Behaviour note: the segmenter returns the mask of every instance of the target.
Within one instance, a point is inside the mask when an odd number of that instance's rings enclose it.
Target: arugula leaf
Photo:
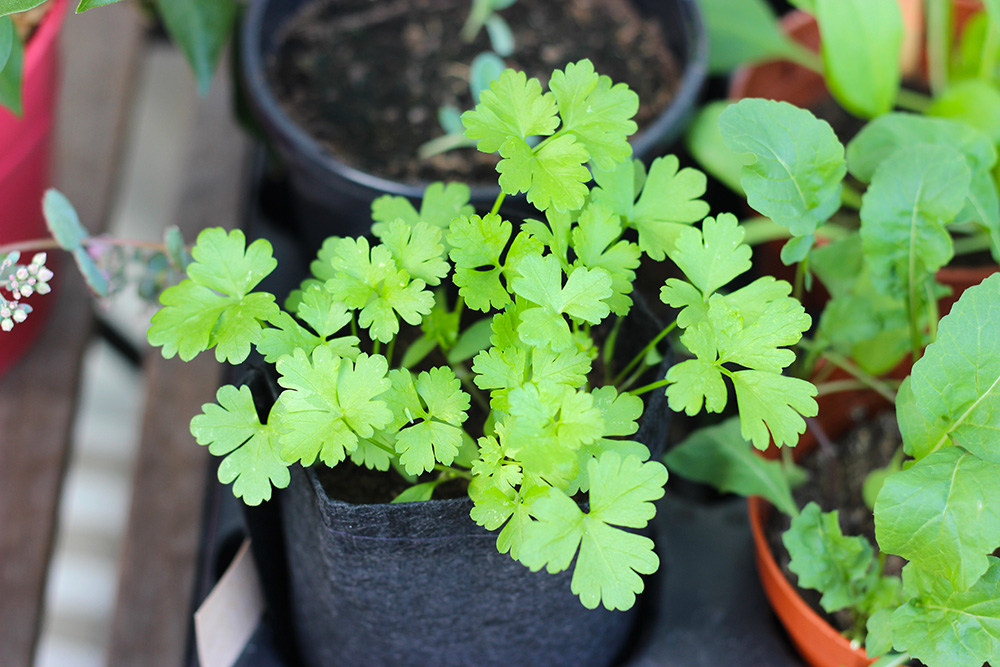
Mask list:
[[[751,154],[757,160],[743,167],[742,182],[749,205],[775,222],[789,229],[794,236],[803,237],[811,234],[841,207],[842,181],[846,173],[844,149],[828,123],[817,118],[810,112],[787,103],[760,99],[744,99],[721,112],[719,116],[719,128],[727,145],[738,154]]]
[[[210,228],[201,232],[192,251],[193,262],[187,269],[189,278],[163,292],[160,299],[164,307],[153,316],[146,336],[151,345],[162,347],[163,356],[168,359],[178,354],[183,361],[189,361],[202,351],[215,347],[217,360],[240,364],[249,354],[251,345],[260,342],[263,322],[276,318],[279,311],[272,294],[251,292],[276,266],[269,243],[261,238],[247,247],[243,233],[237,229],[228,234],[220,228]]]
[[[782,540],[791,557],[788,568],[797,575],[799,585],[822,593],[820,604],[828,613],[855,606],[862,602],[879,578],[879,568],[872,545],[862,536],[843,536],[839,523],[838,512],[823,512],[818,504],[811,502],[805,506],[800,514],[792,519],[790,528],[782,534]]]
[[[271,498],[271,488],[286,488],[290,480],[288,465],[278,453],[277,433],[272,425],[260,423],[249,387],[226,385],[219,389],[216,396],[217,403],[204,404],[201,413],[191,420],[191,431],[199,445],[207,445],[214,456],[225,456],[218,469],[218,480],[224,484],[233,483],[233,493],[248,505],[255,506]]]
[[[940,323],[937,340],[926,348],[925,355],[914,364],[911,374],[898,396],[898,417],[906,452],[919,460],[950,444],[958,444],[983,460],[1000,463],[1000,454],[996,448],[997,412],[1000,407],[1000,364],[998,360],[998,340],[988,333],[1000,327],[1000,276],[991,276],[979,285],[967,289],[948,315]]]
[[[931,666],[966,667],[980,667],[985,661],[994,664],[1000,661],[1000,560],[987,556],[988,568],[983,577],[967,590],[960,590],[951,586],[947,580],[925,572],[912,564],[905,565],[902,573],[904,593],[909,599],[893,613],[890,619],[892,643],[897,650],[909,652],[912,656]]]
[[[904,298],[949,261],[954,254],[950,235],[945,227],[960,211],[968,195],[971,175],[968,166],[960,153],[949,146],[923,144],[898,150],[879,165],[863,198],[860,214],[863,249],[876,287],[889,296]]]
[[[943,449],[925,457],[909,468],[887,477],[875,503],[875,524],[877,540],[883,551],[900,555],[922,569],[945,576],[957,590],[968,590],[988,568],[988,555],[1000,546],[1000,489],[995,482],[1000,472],[1000,463],[984,461],[958,446]]]
[[[739,420],[734,417],[719,424],[700,429],[668,452],[663,461],[669,470],[688,479],[710,484],[721,491],[735,493],[746,496],[757,495],[766,499],[787,515],[794,516],[799,512],[793,497],[790,481],[780,462],[768,460],[754,453],[749,444],[739,433]]]
[[[659,563],[651,539],[615,527],[643,528],[654,513],[653,502],[662,496],[667,476],[665,467],[656,462],[643,462],[635,458],[622,459],[610,452],[589,462],[591,510],[586,514],[562,490],[548,489],[532,506],[531,513],[537,519],[526,526],[519,560],[535,572],[545,567],[550,574],[567,569],[576,557],[571,589],[589,610],[601,605],[610,610],[630,608],[644,586],[640,575],[654,572]]]
[[[332,467],[358,448],[359,438],[371,438],[377,429],[385,428],[393,418],[392,412],[379,396],[389,389],[390,383],[386,376],[387,363],[384,357],[359,354],[355,361],[337,357],[327,347],[319,346],[308,357],[301,349],[278,361],[279,383],[284,389],[271,413],[276,417],[283,458],[300,461],[305,466],[312,465],[317,458]]]
[[[697,0],[704,16],[711,46],[709,50],[709,68],[712,73],[721,74],[728,73],[739,66],[769,60],[784,58],[794,58],[804,49],[781,30],[777,18],[769,5],[763,0]]]
[[[904,28],[897,0],[815,0],[815,15],[819,25],[826,83],[836,100],[849,112],[865,118],[872,118],[891,111],[899,89],[901,76],[899,61]]]
[[[568,64],[565,69],[554,71],[549,85],[557,103],[563,131],[570,133],[583,145],[593,162],[600,168],[608,169],[632,156],[632,148],[626,137],[635,133],[638,127],[632,119],[638,110],[639,104],[638,96],[623,83],[613,85],[609,77],[597,75],[590,60],[584,60]]]

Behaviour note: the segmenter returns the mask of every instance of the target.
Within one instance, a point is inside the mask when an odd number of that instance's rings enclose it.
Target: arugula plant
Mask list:
[[[753,457],[734,420],[693,435],[665,457],[672,472],[734,492],[764,497],[793,519],[783,538],[800,585],[821,592],[821,606],[829,612],[849,610],[855,622],[846,633],[873,657],[894,652],[898,661],[909,655],[932,667],[1000,663],[996,629],[1000,626],[1000,571],[992,554],[1000,545],[996,477],[1000,458],[995,448],[1000,380],[997,345],[989,333],[1000,321],[1000,275],[966,291],[947,317],[937,321],[935,271],[949,261],[954,248],[947,227],[980,218],[977,211],[997,208],[996,189],[990,176],[996,157],[991,140],[965,124],[907,114],[887,114],[873,121],[844,149],[828,126],[804,110],[779,102],[745,99],[721,114],[722,134],[732,146],[753,156],[743,168],[743,185],[752,206],[788,227],[795,240],[785,248],[793,257],[813,262],[832,295],[812,339],[799,341],[807,359],[820,357],[855,376],[852,381],[819,385],[820,392],[869,385],[894,402],[903,442],[890,467],[872,472],[864,490],[874,516],[878,549],[863,537],[842,535],[836,512],[826,512],[814,503],[798,509],[790,490],[803,476],[790,464]],[[859,226],[822,248],[813,248],[813,237],[839,209],[847,174],[868,188],[859,197]],[[915,360],[909,376],[898,387],[885,377],[907,353]],[[907,559],[901,578],[884,574],[886,553]],[[808,362],[797,371],[811,375]]]
[[[629,609],[658,561],[651,540],[639,533],[653,516],[668,473],[633,436],[644,408],[640,395],[664,388],[674,408],[722,411],[734,390],[743,435],[762,448],[772,441],[792,445],[816,409],[813,384],[781,374],[795,357],[791,349],[811,322],[785,282],[763,277],[729,293],[726,286],[750,269],[750,250],[734,215],[706,218],[705,177],[668,156],[645,166],[630,156],[638,98],[625,84],[614,84],[584,60],[553,73],[547,93],[537,80],[506,69],[463,118],[466,134],[484,151],[498,151],[500,195],[490,212],[478,215],[468,204],[468,186],[433,184],[418,209],[402,198],[385,196],[373,203],[373,238],[328,238],[311,268],[313,273],[280,309],[273,295],[255,289],[276,264],[266,240],[247,243],[242,233],[210,228],[199,235],[185,281],[164,291],[147,338],[167,356],[188,360],[212,348],[217,359],[239,364],[254,349],[276,367],[282,392],[264,422],[259,419],[247,387],[225,386],[190,424],[195,440],[223,458],[218,475],[248,504],[259,504],[288,483],[291,464],[336,466],[349,458],[357,465],[388,472],[391,467],[413,483],[396,501],[428,500],[437,486],[455,478],[467,480],[474,521],[497,534],[497,548],[533,570],[573,571],[571,588],[587,608]],[[632,285],[642,254],[657,262],[669,257],[686,277],[667,280],[660,297],[680,310],[679,316],[632,360],[617,359],[614,341],[633,305]],[[676,328],[692,357],[643,387],[629,388],[657,361],[656,344]],[[499,214],[503,197],[521,193],[540,213],[517,227]]]
[[[846,111],[866,121],[865,127],[891,119],[868,133],[895,146],[889,135],[899,131],[922,142],[948,143],[943,133],[963,136],[961,147],[968,147],[970,132],[956,128],[940,130],[945,125],[900,119],[894,109],[903,109],[927,119],[944,119],[985,135],[986,142],[995,146],[1000,140],[1000,3],[988,2],[966,22],[957,40],[953,40],[954,10],[951,0],[928,1],[922,20],[905,22],[897,0],[801,0],[793,4],[816,17],[820,33],[820,55],[805,50],[781,31],[777,19],[762,0],[700,0],[713,38],[713,67],[721,73],[738,65],[782,58],[822,74],[833,99]],[[995,261],[1000,261],[1000,221],[994,201],[997,174],[974,164],[974,208],[963,210],[949,230],[955,240],[956,253],[964,254],[990,249]],[[688,136],[688,146],[705,169],[742,195],[741,162],[733,153],[750,152],[718,129],[728,103],[715,102],[702,109]],[[930,94],[916,92],[900,83],[909,75],[915,75],[918,51],[907,47],[909,40],[923,34]],[[788,265],[803,259],[805,240],[797,239],[796,248],[787,249],[782,257]],[[839,190],[845,207],[858,208],[858,192],[846,185]],[[867,185],[874,164],[860,166],[862,174],[850,173]],[[977,148],[975,159],[989,160],[988,150]],[[832,198],[826,201],[835,214],[838,205]],[[804,236],[795,229],[789,230],[792,237]],[[930,134],[916,137],[918,129]],[[846,224],[853,226],[849,215]]]
[[[148,0],[173,40],[185,55],[195,75],[200,93],[206,94],[214,72],[236,20],[239,8],[238,0],[213,0],[207,3],[196,0]],[[0,104],[18,115],[22,113],[21,89],[22,89],[25,44],[15,27],[10,15],[32,10],[48,0],[7,0],[0,4]],[[78,0],[76,13],[115,3],[122,0]]]

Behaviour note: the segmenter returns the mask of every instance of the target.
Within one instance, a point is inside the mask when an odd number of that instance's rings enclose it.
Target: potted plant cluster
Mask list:
[[[705,218],[704,176],[665,156],[646,169],[630,155],[637,96],[598,74],[587,60],[553,72],[547,93],[537,80],[507,69],[463,118],[467,135],[484,151],[500,151],[499,194],[491,212],[480,217],[467,204],[467,188],[433,188],[418,211],[402,198],[382,198],[374,208],[374,239],[332,238],[326,242],[307,279],[280,310],[273,295],[253,290],[275,264],[266,240],[247,245],[241,232],[204,231],[194,246],[186,280],[164,292],[147,337],[167,355],[189,359],[212,347],[219,361],[241,362],[254,348],[277,372],[280,390],[272,406],[259,413],[250,388],[226,386],[191,424],[196,440],[223,457],[219,475],[249,505],[265,501],[280,487],[285,536],[304,550],[288,554],[299,647],[308,663],[361,655],[376,663],[403,659],[458,665],[474,650],[481,664],[578,660],[606,664],[621,647],[631,622],[626,614],[659,561],[644,531],[668,475],[650,454],[664,447],[663,414],[652,399],[639,430],[644,395],[661,395],[664,387],[694,403],[704,390],[715,409],[726,404],[724,377],[734,386],[744,435],[758,443],[794,444],[816,407],[810,382],[781,375],[810,320],[785,283],[762,277],[727,295],[719,292],[750,269],[750,252],[733,215]],[[662,330],[638,323],[631,282],[642,254],[657,262],[669,257],[684,276],[665,285],[662,298],[684,307],[676,321]],[[658,363],[657,344],[676,326],[690,332],[698,358],[634,388]],[[392,504],[338,502],[367,468],[402,483]],[[540,216],[516,226],[496,214],[504,197],[524,193]],[[622,335],[649,330],[648,340]]]
[[[1000,138],[996,121],[1000,108],[994,39],[999,19],[990,3],[944,1],[927,3],[926,13],[922,3],[900,1],[795,3],[802,8],[785,16],[780,24],[762,2],[739,3],[747,29],[736,35],[729,0],[705,0],[703,7],[711,33],[728,36],[723,52],[715,56],[718,69],[744,64],[731,78],[730,99],[758,97],[787,101],[810,110],[831,122],[840,140],[846,143],[865,126],[898,109],[915,116],[953,120],[983,132],[994,147]],[[940,269],[939,281],[953,288],[953,293],[940,304],[944,313],[965,287],[976,284],[996,270],[1000,249],[1000,213],[995,201],[995,174],[976,170],[975,197],[951,226],[956,248],[956,260]],[[722,145],[716,122],[727,101],[710,104],[690,135],[688,146],[707,170],[738,191],[740,162]],[[857,192],[845,187],[844,198],[857,204]],[[788,264],[795,261],[789,254],[782,256]]]
[[[868,515],[875,537],[842,534],[837,509],[799,500],[823,496],[814,489],[836,471],[819,466],[793,495],[793,482],[802,483],[802,471],[792,464],[753,457],[733,424],[725,423],[693,436],[668,454],[665,460],[672,472],[714,484],[724,490],[761,496],[792,519],[780,539],[800,588],[818,590],[820,610],[839,617],[845,638],[832,631],[801,599],[789,601],[782,596],[793,593],[766,541],[757,542],[757,552],[766,591],[801,652],[815,665],[866,665],[883,656],[880,664],[903,664],[914,657],[926,665],[979,665],[1000,660],[992,628],[997,623],[999,594],[992,555],[1000,540],[993,517],[996,455],[990,435],[998,426],[994,405],[1000,383],[995,342],[989,332],[999,303],[1000,278],[992,277],[965,291],[949,315],[939,321],[937,271],[950,260],[953,250],[948,227],[979,194],[976,183],[994,184],[988,177],[997,158],[990,139],[967,125],[953,121],[890,113],[870,122],[844,149],[827,123],[787,103],[752,99],[729,106],[720,116],[720,131],[726,143],[749,155],[741,183],[753,208],[790,227],[789,254],[807,256],[831,293],[811,339],[800,341],[802,357],[796,371],[815,380],[821,391],[816,450],[848,447],[838,439],[850,425],[849,410],[840,410],[841,425],[826,420],[851,399],[833,392],[866,387],[894,403],[900,434],[888,457],[860,462],[867,479],[836,480],[858,486],[849,511]],[[860,229],[839,231],[835,241],[814,250],[811,235],[839,211],[846,174],[866,187],[860,198]],[[750,503],[756,539],[763,540],[766,521],[764,503]],[[803,629],[791,618],[804,615],[823,629]],[[696,412],[702,406],[671,399],[671,406]],[[847,381],[828,375],[833,366],[849,374]]]
[[[460,109],[470,109],[503,62],[543,81],[553,69],[586,57],[600,70],[638,91],[644,103],[637,114],[638,132],[632,138],[635,155],[647,163],[679,135],[693,109],[706,73],[707,44],[695,0],[616,0],[608,3],[489,0],[438,3],[415,0],[378,8],[367,2],[331,2],[323,0],[261,0],[248,5],[241,27],[240,68],[247,104],[287,176],[298,235],[313,255],[326,235],[369,234],[371,202],[386,193],[419,202],[430,182],[457,180],[470,184],[472,204],[481,212],[488,211],[498,192],[494,179],[496,158],[470,148],[458,117]],[[532,209],[520,199],[508,198],[504,209],[530,215]],[[456,148],[446,152],[426,151],[428,140]],[[480,55],[492,51],[486,67]],[[348,75],[331,77],[329,72],[344,72]]]

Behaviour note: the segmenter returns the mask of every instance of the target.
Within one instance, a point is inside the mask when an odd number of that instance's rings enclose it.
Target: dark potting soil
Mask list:
[[[332,468],[321,465],[316,466],[316,473],[327,495],[335,499],[354,504],[375,504],[388,503],[412,485],[391,468],[385,472],[373,470],[355,464],[348,460]],[[433,499],[448,499],[466,496],[468,492],[468,484],[460,480],[452,480],[436,487]],[[429,473],[424,481],[431,481],[436,476]]]
[[[862,494],[863,483],[871,471],[888,465],[902,442],[894,412],[884,410],[873,417],[863,418],[841,438],[832,439],[819,433],[818,445],[799,462],[808,474],[807,482],[795,490],[793,495],[800,509],[811,501],[815,502],[825,511],[838,511],[841,529],[844,535],[863,535],[876,548],[874,521],[872,511],[865,505]],[[849,612],[827,613],[819,604],[820,594],[814,590],[797,588],[797,576],[788,569],[789,556],[780,537],[790,526],[790,518],[775,510],[764,528],[770,547],[777,563],[787,578],[797,589],[805,601],[821,616],[842,632],[851,628],[853,619]],[[904,562],[901,558],[889,555],[886,562],[885,573],[898,575]]]
[[[470,0],[317,0],[308,4],[280,31],[278,51],[270,63],[268,77],[285,111],[326,147],[336,158],[358,169],[397,181],[461,180],[465,182],[495,184],[495,158],[468,147],[423,160],[417,159],[417,150],[424,142],[445,134],[438,123],[438,109],[449,104],[465,111],[473,106],[467,80],[468,66],[476,55],[490,48],[484,29],[472,44],[465,44],[458,35],[469,10]],[[635,119],[640,129],[666,107],[680,82],[679,69],[656,22],[642,20],[628,0],[520,0],[500,13],[514,32],[515,51],[505,64],[539,78],[545,86],[552,71],[584,58],[591,58],[598,73],[609,76],[614,83],[625,82],[638,93],[642,104]]]

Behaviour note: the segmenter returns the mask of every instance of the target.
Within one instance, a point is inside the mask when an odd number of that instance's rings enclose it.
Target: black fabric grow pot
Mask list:
[[[310,0],[252,0],[244,13],[239,36],[239,74],[248,105],[262,132],[287,171],[291,187],[293,211],[307,256],[313,256],[327,236],[364,236],[371,227],[370,203],[383,194],[400,195],[419,203],[427,184],[395,181],[351,167],[334,157],[284,112],[266,80],[265,65],[276,46],[277,34],[289,16]],[[634,156],[648,162],[679,137],[693,112],[707,74],[708,50],[707,38],[696,0],[631,0],[641,13],[662,25],[669,46],[683,72],[681,83],[671,103],[652,122],[633,138]],[[472,203],[481,211],[489,211],[500,189],[493,185],[472,188]],[[520,197],[508,197],[503,213],[512,218],[538,214]]]
[[[571,571],[555,575],[532,571],[496,550],[496,534],[477,526],[468,515],[472,504],[468,498],[397,504],[354,505],[329,498],[314,471],[293,466],[291,484],[267,503],[245,511],[276,637],[296,639],[282,650],[290,664],[317,666],[501,665],[602,666],[618,664],[633,646],[643,610],[640,602],[627,613],[585,609],[570,589]],[[655,459],[663,452],[671,414],[662,390],[650,394],[635,439],[647,445]],[[618,339],[622,358],[629,359],[661,330],[636,294],[637,303]],[[246,379],[264,412],[278,394],[270,373],[256,370]],[[663,377],[673,360],[669,348],[656,376]]]

